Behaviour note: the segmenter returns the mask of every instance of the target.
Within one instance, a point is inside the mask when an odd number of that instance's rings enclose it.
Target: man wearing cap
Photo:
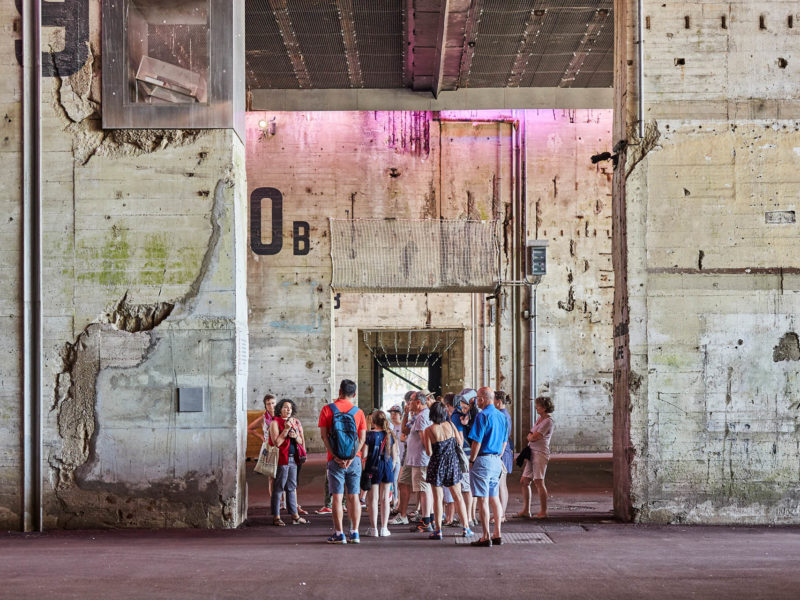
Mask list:
[[[489,546],[502,544],[501,527],[503,514],[499,496],[499,481],[502,469],[501,457],[508,439],[507,423],[503,414],[494,407],[494,391],[488,387],[481,387],[477,393],[477,404],[481,411],[477,416],[468,437],[471,443],[470,472],[471,491],[477,500],[483,532],[481,539],[470,543],[474,546]],[[490,503],[494,518],[494,534],[491,533],[490,512]]]

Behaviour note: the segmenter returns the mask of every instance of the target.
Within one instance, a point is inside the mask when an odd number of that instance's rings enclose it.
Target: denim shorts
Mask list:
[[[327,464],[327,475],[330,494],[334,495],[339,494],[344,494],[346,489],[348,494],[359,494],[360,490],[360,479],[362,467],[360,458],[356,457],[347,469],[340,467],[334,460],[330,460]]]
[[[473,462],[470,472],[470,481],[472,494],[476,497],[497,497],[499,494],[499,480],[501,475],[502,463],[499,455],[481,455]]]

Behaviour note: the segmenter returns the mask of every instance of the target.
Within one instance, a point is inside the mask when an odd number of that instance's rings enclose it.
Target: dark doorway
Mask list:
[[[414,390],[427,389],[437,395],[441,395],[442,385],[442,375],[441,354],[393,355],[373,356],[373,408],[381,408],[384,404],[384,381],[387,373],[399,379],[407,384],[406,390]]]

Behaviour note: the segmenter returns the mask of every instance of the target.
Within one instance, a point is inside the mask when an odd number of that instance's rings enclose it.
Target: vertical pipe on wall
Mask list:
[[[478,374],[478,343],[477,302],[476,294],[472,293],[471,296],[471,319],[472,329],[471,346],[472,350],[471,363],[471,371],[469,381],[465,381],[463,387],[469,386],[474,387]]]
[[[637,99],[638,113],[638,132],[639,138],[644,138],[644,101],[643,90],[644,58],[643,24],[644,20],[643,13],[643,0],[638,0],[637,11],[638,60],[637,71],[637,77],[638,95]]]
[[[537,394],[537,312],[538,308],[537,303],[537,289],[536,285],[530,285],[531,311],[529,321],[529,345],[530,359],[529,370],[530,368],[529,379],[530,384],[529,395],[530,427],[532,428],[534,424],[536,415],[534,405]]]
[[[25,0],[22,7],[23,88],[22,108],[23,146],[23,411],[23,520],[22,527],[24,531],[42,531],[41,477],[41,349],[42,345],[41,302],[41,131],[40,123],[41,91],[41,0]]]

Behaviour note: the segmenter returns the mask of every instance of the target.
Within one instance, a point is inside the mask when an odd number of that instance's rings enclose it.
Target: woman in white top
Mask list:
[[[531,481],[536,486],[540,503],[540,510],[533,518],[547,518],[547,492],[544,482],[545,475],[550,455],[550,441],[554,428],[554,424],[550,414],[555,410],[552,400],[546,397],[536,397],[534,405],[539,417],[527,437],[532,458],[525,460],[521,481],[523,496],[523,510],[516,516],[523,517],[531,517]]]

